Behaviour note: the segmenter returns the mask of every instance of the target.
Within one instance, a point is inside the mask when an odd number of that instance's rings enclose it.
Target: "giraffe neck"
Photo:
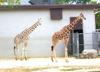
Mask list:
[[[74,29],[74,28],[78,23],[78,22],[82,19],[78,16],[74,21],[67,26],[67,29],[70,31]]]
[[[32,26],[27,29],[26,29],[21,33],[26,36],[27,36],[35,30],[35,28],[37,28],[40,24],[41,23],[37,22],[36,23],[32,25]]]

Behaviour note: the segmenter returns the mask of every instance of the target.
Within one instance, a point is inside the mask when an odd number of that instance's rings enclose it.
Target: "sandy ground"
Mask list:
[[[98,67],[96,68],[100,69],[100,58],[92,59],[79,59],[71,58],[67,59],[69,60],[69,62],[65,62],[64,58],[58,58],[58,62],[51,62],[50,58],[31,58],[27,60],[28,61],[22,60],[24,61],[18,60],[17,61],[13,59],[7,59],[9,60],[5,59],[1,59],[0,62],[0,70],[11,69],[15,69],[19,68],[17,69],[22,68],[33,69],[34,68],[38,70],[33,71],[35,70],[31,71],[18,71],[21,72],[74,72],[72,71],[68,71],[66,70],[70,67],[72,67],[72,69],[74,69],[81,68],[79,69],[84,71],[74,71],[77,72],[89,72],[84,70],[88,68],[86,67],[93,67],[91,68]],[[7,72],[5,71],[0,71],[1,72]],[[82,68],[85,67],[87,68]],[[63,71],[58,71],[61,70]],[[100,70],[98,71],[99,72],[100,72]],[[7,71],[10,72],[12,71]],[[95,72],[95,70],[93,71]]]
[[[49,66],[47,65],[52,66],[66,66],[64,65],[69,66],[96,66],[94,65],[99,66],[100,66],[100,58],[92,59],[79,59],[69,58],[67,63],[66,61],[65,63],[64,58],[59,58],[57,62],[51,62],[50,58],[31,58],[27,60],[28,61],[22,60],[24,61],[18,60],[17,61],[13,59],[7,59],[9,60],[5,59],[0,60],[0,68],[7,68],[20,67],[32,67],[45,66]]]

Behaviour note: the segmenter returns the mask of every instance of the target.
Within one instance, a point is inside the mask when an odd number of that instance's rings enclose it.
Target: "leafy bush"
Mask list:
[[[100,13],[97,13],[96,16],[96,29],[100,29]]]

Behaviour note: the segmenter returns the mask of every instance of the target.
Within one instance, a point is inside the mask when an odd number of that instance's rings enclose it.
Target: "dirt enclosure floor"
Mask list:
[[[13,59],[7,59],[9,60],[5,59],[1,59],[0,62],[0,72],[100,72],[100,58],[92,59],[81,59],[69,58],[67,63],[66,61],[65,63],[64,58],[58,58],[58,61],[56,62],[51,62],[50,58],[31,58],[26,61],[22,60],[24,61],[17,60],[17,61]]]

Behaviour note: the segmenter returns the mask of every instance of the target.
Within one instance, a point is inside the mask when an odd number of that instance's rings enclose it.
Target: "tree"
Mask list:
[[[85,4],[89,3],[91,0],[74,0],[77,2],[75,3],[80,3]]]
[[[79,4],[86,4],[91,2],[91,0],[56,0],[56,3],[61,4],[67,3],[68,4],[72,4],[74,3]]]
[[[5,1],[7,5],[20,5],[20,0],[0,0],[0,5],[5,5]]]
[[[19,5],[20,4],[20,0],[8,0],[8,5]]]
[[[71,2],[71,0],[56,0],[57,5],[58,4],[62,4]]]
[[[96,29],[100,29],[100,13],[97,13],[96,16]]]
[[[97,4],[97,1],[95,0],[91,0],[91,4]]]
[[[0,0],[0,5],[2,5],[3,1],[4,0]]]

